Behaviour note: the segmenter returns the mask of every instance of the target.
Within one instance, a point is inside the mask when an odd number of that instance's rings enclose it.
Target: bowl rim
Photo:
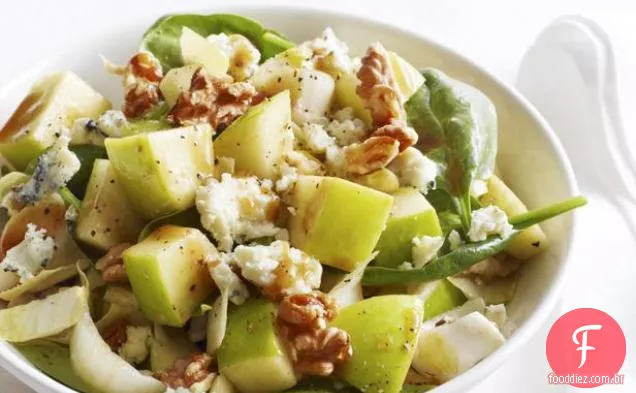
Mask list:
[[[469,65],[484,76],[499,89],[512,98],[534,119],[555,153],[565,178],[568,193],[573,196],[579,194],[579,190],[571,163],[561,143],[553,129],[535,107],[513,87],[463,54],[424,35],[384,21],[372,16],[363,16],[347,11],[320,8],[312,5],[239,5],[211,5],[205,9],[200,5],[179,8],[175,13],[195,12],[200,13],[229,12],[239,14],[265,14],[269,13],[302,14],[312,14],[326,19],[334,17],[347,19],[355,23],[379,26],[389,32],[422,42],[447,56],[454,57]],[[571,267],[572,247],[577,236],[577,218],[579,213],[575,211],[572,215],[564,249],[563,263],[553,284],[547,291],[539,305],[532,311],[529,317],[499,349],[467,371],[436,388],[435,393],[447,393],[464,391],[478,384],[494,373],[503,362],[516,350],[521,347],[534,336],[556,306],[568,272]],[[0,365],[23,382],[32,387],[36,385],[56,393],[72,393],[76,391],[50,377],[14,353],[0,345]],[[63,49],[53,52],[15,76],[8,79],[0,88],[0,100],[4,97],[31,73],[47,64],[50,60],[61,57],[65,52],[74,50],[64,46]],[[98,33],[73,43],[73,48],[81,47],[93,41],[107,37],[107,33]],[[276,30],[285,31],[275,26],[267,26]],[[142,16],[133,24],[137,26]]]

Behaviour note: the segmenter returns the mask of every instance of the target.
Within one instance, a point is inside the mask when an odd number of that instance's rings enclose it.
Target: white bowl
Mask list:
[[[498,160],[501,176],[531,209],[577,194],[578,190],[570,164],[554,132],[542,117],[519,93],[459,54],[416,34],[375,21],[338,13],[302,8],[276,7],[216,7],[198,12],[231,12],[255,18],[265,26],[278,30],[297,42],[316,37],[326,26],[331,26],[356,54],[360,54],[373,41],[380,41],[388,48],[397,52],[417,67],[432,66],[478,88],[490,97],[498,110],[500,138]],[[524,266],[517,292],[509,308],[510,319],[518,328],[503,347],[468,371],[436,389],[436,393],[463,392],[474,386],[496,370],[505,359],[531,337],[545,320],[554,306],[566,271],[573,237],[574,217],[569,214],[549,221],[543,226],[551,242],[549,251]],[[68,53],[46,59],[30,68],[0,90],[0,124],[3,124],[37,77],[51,71],[68,69],[73,70],[117,104],[121,102],[122,91],[118,79],[108,75],[103,71],[98,54],[102,53],[116,62],[124,63],[136,49],[143,32],[154,20],[146,16],[133,26],[124,27],[116,26],[110,35],[88,39],[83,46],[69,49]],[[0,365],[39,393],[70,393],[75,392],[48,377],[30,365],[8,344],[0,343]],[[176,7],[174,12],[185,12]]]

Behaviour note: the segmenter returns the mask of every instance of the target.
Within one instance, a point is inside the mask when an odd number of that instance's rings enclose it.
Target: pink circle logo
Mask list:
[[[625,336],[620,326],[611,316],[604,312],[593,308],[582,308],[570,311],[559,318],[549,332],[546,343],[546,353],[548,361],[554,373],[550,375],[550,383],[564,383],[575,387],[588,388],[594,387],[609,383],[613,383],[624,362],[626,354],[626,343]]]

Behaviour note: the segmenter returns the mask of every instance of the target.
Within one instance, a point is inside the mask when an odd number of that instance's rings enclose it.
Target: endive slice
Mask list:
[[[363,300],[363,295],[361,281],[365,270],[368,264],[378,255],[375,251],[367,261],[359,264],[357,266],[353,271],[347,274],[330,290],[329,295],[336,303],[339,308],[343,308]]]
[[[0,311],[0,338],[10,342],[23,342],[55,335],[75,325],[86,310],[86,289],[77,286],[65,289],[42,300],[36,300],[24,305],[18,306]]]
[[[223,288],[220,295],[217,298],[208,314],[208,320],[206,338],[207,338],[206,351],[210,355],[215,356],[220,347],[225,336],[227,321],[229,298],[229,288]]]
[[[103,393],[163,393],[166,388],[164,384],[153,378],[142,374],[112,351],[100,335],[88,312],[85,312],[76,326],[71,337],[70,348],[71,362],[74,370],[85,382],[93,388]]]
[[[77,267],[74,265],[67,265],[55,269],[42,271],[32,278],[22,284],[7,290],[0,292],[0,299],[6,301],[11,301],[24,294],[38,292],[48,289],[59,283],[77,275]]]

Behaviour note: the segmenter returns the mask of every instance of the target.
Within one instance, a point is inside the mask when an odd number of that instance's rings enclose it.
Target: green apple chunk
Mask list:
[[[366,393],[398,393],[401,389],[410,366],[415,349],[419,330],[422,322],[423,308],[422,301],[415,296],[403,295],[388,295],[369,298],[341,310],[332,325],[347,331],[350,335],[353,354],[340,372],[344,380]]]
[[[460,306],[466,301],[466,296],[455,286],[445,279],[441,279],[414,286],[408,288],[408,293],[416,296],[424,301],[424,320],[428,320],[443,313]]]
[[[79,117],[95,117],[110,108],[110,103],[101,95],[94,90],[85,82],[72,72],[64,72],[45,76],[34,85],[5,125],[0,131],[0,154],[18,170],[24,170],[30,162],[40,155],[46,148],[53,144],[63,126],[71,126],[73,121]]]
[[[226,334],[218,353],[217,358],[220,372],[241,392],[275,392],[284,390],[295,385],[297,381],[291,360],[286,352],[285,347],[278,335],[276,325],[276,308],[275,304],[261,298],[251,298],[244,304],[231,310],[228,317]]]
[[[214,145],[217,156],[222,157],[229,157],[235,159],[235,170],[240,171],[245,171],[262,178],[276,179],[278,171],[276,167],[288,147],[286,141],[286,129],[291,121],[291,111],[289,91],[284,91],[249,109],[245,114],[235,121],[215,140]]]
[[[389,216],[393,198],[389,195],[340,178],[313,176],[299,176],[294,188],[291,203],[296,210],[296,214],[291,216],[289,223],[290,236],[292,245],[319,259],[323,263],[350,272],[354,270],[358,264],[365,262],[373,251]]]
[[[14,345],[18,352],[36,367],[51,377],[63,383],[69,387],[79,392],[88,393],[95,392],[95,390],[90,388],[74,371],[71,364],[69,348],[52,342],[34,342]]]
[[[391,267],[396,267],[406,261],[412,261],[412,241],[413,237],[430,236],[442,236],[442,232],[436,211],[421,193],[416,188],[401,188],[393,194],[394,202],[390,217],[377,245],[378,255],[375,263],[380,266]]]
[[[187,209],[194,204],[195,192],[199,184],[199,176],[213,173],[214,157],[212,140],[213,130],[207,123],[194,126],[134,135],[123,138],[108,138],[105,143],[109,158],[118,180],[132,206],[146,219],[152,219]]]
[[[200,68],[200,65],[196,64],[189,65],[172,69],[162,79],[159,87],[166,102],[170,107],[174,106],[180,94],[190,89],[192,77],[196,70]]]
[[[135,243],[139,234],[144,226],[145,222],[135,211],[130,204],[123,191],[108,160],[98,159],[94,163],[90,179],[88,183],[85,196],[78,214],[76,233],[78,239],[92,246],[105,251],[121,243]]]
[[[150,364],[151,370],[155,372],[169,369],[174,367],[175,362],[179,359],[185,358],[192,354],[199,352],[198,348],[188,338],[186,333],[182,330],[162,326],[155,324],[153,336],[150,343]]]
[[[372,122],[371,113],[366,107],[364,101],[357,95],[356,90],[360,80],[354,74],[346,73],[344,74],[340,74],[336,79],[335,92],[336,102],[339,107],[352,107],[357,117],[364,121],[369,126]]]
[[[406,102],[422,85],[424,82],[424,78],[420,72],[404,59],[394,52],[389,52],[389,59],[396,83],[399,89],[400,97],[402,102]]]
[[[421,331],[415,356],[413,360],[413,366],[419,373],[431,375],[444,382],[464,372],[489,355],[505,343],[505,339],[494,323],[478,312],[473,312],[452,322],[430,329]]]
[[[226,74],[229,67],[229,60],[227,56],[218,46],[192,30],[184,26],[182,29],[180,40],[181,53],[184,64],[189,65],[202,65],[208,73],[215,77],[220,77]]]
[[[216,251],[214,246],[203,233],[196,229],[166,225],[159,228],[141,242],[127,249],[122,255],[126,271],[135,296],[141,309],[147,318],[163,325],[182,327],[190,318],[195,308],[213,292],[214,284],[203,261],[207,255]]]

